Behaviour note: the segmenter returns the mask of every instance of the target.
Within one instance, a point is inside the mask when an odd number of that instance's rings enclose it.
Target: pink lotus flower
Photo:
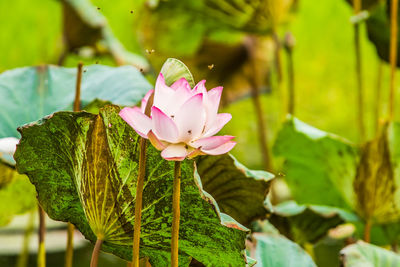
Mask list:
[[[222,113],[218,114],[218,109],[223,87],[217,87],[208,91],[205,87],[205,80],[201,81],[192,89],[187,81],[183,78],[177,81],[169,87],[165,83],[164,76],[160,73],[156,82],[155,89],[148,92],[143,99],[140,107],[127,107],[122,109],[119,114],[139,135],[149,140],[158,150],[162,150],[161,156],[167,160],[182,161],[187,157],[192,158],[196,156],[205,154],[214,155],[224,154],[231,150],[237,143],[232,140],[234,136],[215,136],[232,117],[229,113]],[[144,114],[146,105],[149,98],[154,91],[154,101],[151,110],[151,116],[149,117]]]

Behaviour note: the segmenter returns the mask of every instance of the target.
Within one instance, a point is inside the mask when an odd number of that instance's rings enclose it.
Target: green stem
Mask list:
[[[39,205],[38,213],[39,211],[39,230],[38,234],[39,238],[39,243],[38,254],[37,263],[38,267],[45,267],[46,265],[46,259],[45,240],[45,233],[46,229],[45,222],[45,213],[41,206]]]
[[[360,138],[360,142],[364,142],[366,135],[365,131],[364,106],[363,82],[362,71],[362,58],[361,53],[360,30],[360,24],[355,22],[354,27],[354,42],[355,46],[356,68],[357,90],[357,95],[358,117],[358,123]],[[361,11],[361,0],[353,0],[354,13],[357,14]]]
[[[273,38],[275,46],[274,48],[275,60],[275,66],[277,73],[278,83],[280,84],[282,81],[282,68],[280,52],[281,45],[278,34],[277,34],[275,30],[273,32]]]
[[[34,210],[29,214],[28,223],[25,232],[24,237],[23,248],[21,253],[18,258],[18,260],[16,266],[19,267],[25,267],[28,265],[29,249],[29,242],[31,238],[34,228],[34,222],[36,210]]]
[[[103,240],[99,239],[97,239],[95,245],[94,250],[93,248],[92,256],[91,260],[90,267],[97,267],[98,263],[98,259],[100,252],[101,246],[103,242]]]
[[[171,250],[171,266],[174,267],[178,267],[178,249],[179,251],[178,245],[179,233],[180,211],[180,194],[181,172],[181,162],[179,161],[175,161],[174,175],[173,190],[173,218],[172,227]]]
[[[392,0],[391,3],[391,19],[390,26],[391,24],[390,31],[390,59],[391,71],[390,82],[389,115],[389,120],[393,119],[394,115],[395,92],[395,77],[397,62],[397,50],[398,26],[397,22],[398,8],[398,0]]]
[[[73,224],[69,223],[67,225],[67,245],[65,259],[65,267],[72,267],[73,261],[73,244],[74,230],[75,228]]]
[[[376,88],[375,105],[375,130],[377,135],[379,128],[379,124],[381,108],[381,95],[382,84],[383,68],[383,64],[381,60],[379,60],[377,74]]]

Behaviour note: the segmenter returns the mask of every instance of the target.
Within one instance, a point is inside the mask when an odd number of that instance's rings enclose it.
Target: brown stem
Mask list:
[[[368,243],[370,242],[370,234],[372,225],[371,220],[367,219],[365,224],[364,233],[364,241]]]
[[[251,71],[247,78],[250,86],[252,98],[255,110],[257,122],[259,143],[262,156],[263,163],[264,169],[271,171],[272,169],[272,163],[271,158],[269,153],[268,140],[265,122],[263,114],[262,106],[260,98],[260,83],[257,78],[261,76],[259,73],[259,69],[257,64],[257,60],[256,51],[259,41],[258,37],[254,36],[250,36],[246,41],[246,47],[250,56],[251,60],[250,65]]]
[[[288,75],[288,113],[294,115],[295,107],[295,97],[294,78],[294,74],[293,59],[293,55],[292,50],[293,49],[290,48],[286,49],[287,53]]]
[[[139,170],[136,190],[135,213],[134,229],[133,246],[133,254],[132,261],[133,267],[139,267],[139,260],[140,240],[141,220],[142,202],[143,188],[145,176],[146,156],[146,148],[147,142],[145,138],[140,138],[140,145],[139,166]]]
[[[103,242],[103,240],[99,239],[97,239],[95,245],[95,246],[93,250],[91,260],[90,267],[97,267],[98,263],[98,259],[100,252],[101,246]]]
[[[147,140],[143,138],[140,138],[140,148],[139,163],[139,167],[137,183],[136,191],[135,210],[134,233],[133,240],[132,261],[131,266],[135,267],[139,267],[140,249],[140,243],[141,221],[142,205],[143,189],[145,177],[146,165],[146,154]],[[153,106],[154,93],[149,98],[145,109],[145,113],[148,117],[150,115],[152,104]]]
[[[275,55],[275,67],[277,72],[278,82],[279,83],[281,83],[282,79],[282,66],[281,61],[280,50],[281,46],[278,34],[274,31],[273,34],[273,38],[275,45],[274,49]]]
[[[390,62],[391,68],[390,83],[390,87],[389,110],[389,120],[393,119],[394,114],[395,92],[395,77],[397,61],[397,50],[398,26],[397,22],[398,6],[398,0],[392,0],[391,3],[391,19],[390,26],[391,24],[390,31]]]
[[[360,141],[363,142],[365,139],[366,135],[365,131],[364,106],[363,84],[362,69],[361,43],[360,40],[360,24],[355,22],[354,27],[354,43],[355,47],[356,67],[357,91],[357,95],[358,117],[358,124],[360,137]],[[361,0],[354,0],[353,3],[354,12],[357,16],[361,10]]]
[[[68,222],[67,227],[67,243],[65,259],[65,267],[72,267],[73,259],[73,245],[74,229],[75,229],[74,225]]]
[[[82,72],[83,64],[81,61],[78,65],[77,75],[76,84],[75,98],[74,102],[73,111],[78,112],[76,111],[80,111],[80,94],[81,90]]]
[[[40,205],[38,205],[39,219],[39,229],[38,233],[39,239],[39,246],[37,263],[38,267],[45,267],[46,265],[46,259],[45,240],[45,234],[46,230],[45,219],[45,212]]]
[[[74,230],[75,228],[73,224],[69,223],[67,225],[67,243],[65,259],[65,267],[72,267],[73,259],[73,242]],[[83,63],[79,62],[77,69],[77,75],[75,91],[75,98],[74,100],[73,111],[76,112],[80,111],[80,95],[81,89],[82,73]]]
[[[272,165],[270,157],[268,144],[267,141],[267,133],[264,118],[261,101],[260,100],[260,96],[258,87],[254,86],[252,86],[252,98],[257,118],[258,134],[260,145],[263,160],[263,164],[265,169],[271,171],[272,169]]]
[[[173,190],[173,218],[172,227],[171,250],[171,266],[174,267],[178,267],[178,249],[179,251],[178,245],[179,233],[180,211],[180,194],[181,172],[181,162],[179,161],[175,161],[174,175]]]
[[[68,53],[67,50],[63,49],[63,50],[60,55],[57,61],[57,65],[60,66],[62,66],[64,63],[66,57]]]
[[[382,84],[383,68],[383,64],[381,60],[379,60],[377,74],[376,87],[375,106],[375,130],[377,134],[379,129],[379,125],[381,106],[381,94]]]

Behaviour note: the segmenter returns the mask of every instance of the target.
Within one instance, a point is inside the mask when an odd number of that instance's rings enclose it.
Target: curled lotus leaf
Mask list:
[[[205,191],[209,192],[214,197],[218,204],[221,212],[228,214],[240,223],[247,226],[253,221],[260,218],[264,218],[268,212],[264,205],[265,198],[270,188],[271,181],[275,175],[264,171],[250,170],[241,164],[230,154],[215,156],[201,156],[196,159],[197,166]]]

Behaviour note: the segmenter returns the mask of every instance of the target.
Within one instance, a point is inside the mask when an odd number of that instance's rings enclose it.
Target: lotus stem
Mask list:
[[[73,261],[73,247],[74,249],[73,242],[74,232],[75,228],[73,224],[69,223],[67,225],[67,245],[65,259],[65,267],[72,267]]]
[[[272,171],[272,163],[269,149],[267,140],[268,140],[265,122],[263,113],[262,104],[260,98],[260,87],[257,81],[258,70],[257,68],[255,50],[258,45],[259,40],[256,36],[251,36],[248,40],[246,47],[251,58],[251,62],[250,65],[252,74],[247,77],[251,90],[251,96],[255,110],[256,117],[257,121],[259,144],[262,156],[263,164],[265,170]]]
[[[277,35],[276,31],[273,31],[273,38],[275,46],[274,48],[275,58],[275,66],[277,73],[278,83],[280,84],[282,81],[282,68],[280,52],[281,45],[278,34]]]
[[[80,95],[81,89],[82,73],[83,63],[81,62],[79,62],[77,72],[76,87],[75,94],[75,98],[74,102],[73,111],[77,112],[80,111]]]
[[[288,113],[294,115],[295,105],[295,97],[294,76],[293,55],[294,42],[295,42],[293,37],[291,33],[288,32],[285,37],[285,48],[287,56],[287,60],[288,84]]]
[[[38,267],[45,267],[46,265],[46,259],[45,240],[45,234],[46,230],[45,219],[45,212],[40,205],[38,205],[39,209],[38,208],[39,216],[39,233],[38,231],[39,241],[38,254],[37,263]]]
[[[370,235],[372,224],[370,219],[367,219],[365,224],[364,233],[364,241],[368,243],[370,243]]]
[[[91,260],[90,267],[97,267],[98,263],[98,259],[100,252],[100,251],[103,241],[102,239],[97,239],[95,245],[95,246],[93,250]]]
[[[137,184],[136,190],[135,211],[134,229],[133,244],[132,258],[132,262],[130,266],[139,267],[140,251],[140,243],[141,223],[142,205],[143,189],[145,176],[146,166],[146,156],[147,140],[141,137],[140,138],[140,145],[139,166]],[[153,104],[154,94],[149,97],[145,110],[145,115],[149,116],[151,112],[151,108]]]
[[[390,62],[391,68],[390,83],[390,87],[389,110],[389,120],[393,119],[394,115],[395,92],[395,77],[397,62],[397,50],[398,28],[397,20],[398,10],[398,0],[392,0],[391,3],[391,8],[390,31]]]
[[[383,67],[383,62],[380,60],[379,59],[377,74],[376,87],[375,106],[375,130],[377,134],[379,129],[379,124],[381,108],[381,91],[382,87]]]
[[[65,267],[72,267],[73,259],[73,242],[74,232],[75,228],[74,225],[68,222],[67,227],[67,243],[65,259]],[[77,69],[77,75],[75,91],[75,97],[74,101],[73,110],[75,112],[79,112],[80,110],[80,95],[81,89],[82,73],[83,63],[79,62]]]
[[[140,240],[141,222],[142,204],[143,188],[145,176],[146,160],[146,149],[147,143],[146,139],[140,137],[140,145],[139,166],[139,170],[136,190],[135,213],[134,229],[133,244],[133,255],[132,259],[133,267],[139,267],[139,260]]]
[[[16,266],[19,267],[25,267],[28,265],[29,249],[29,245],[33,230],[34,230],[34,222],[36,210],[34,210],[29,214],[28,223],[25,232],[24,237],[23,248],[21,254],[19,255],[18,260]]]
[[[358,124],[360,137],[360,141],[363,142],[366,137],[365,129],[364,108],[364,96],[362,68],[361,44],[360,39],[360,24],[355,22],[354,27],[354,42],[355,48],[356,70],[357,92],[358,121]],[[361,9],[361,0],[353,0],[353,8],[356,15],[360,13]]]
[[[173,220],[172,224],[171,251],[171,267],[178,267],[178,252],[179,248],[178,244],[179,234],[180,212],[180,194],[181,172],[181,161],[175,161],[174,175],[173,190]]]

